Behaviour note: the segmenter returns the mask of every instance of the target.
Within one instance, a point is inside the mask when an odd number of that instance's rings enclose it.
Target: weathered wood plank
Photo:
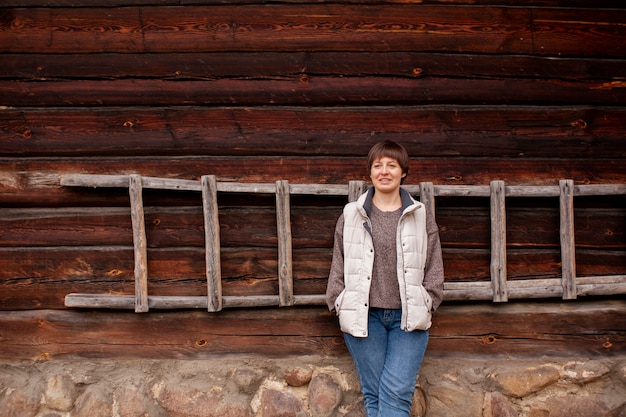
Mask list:
[[[574,184],[572,180],[560,180],[559,185],[561,191],[560,198],[560,233],[561,251],[562,273],[563,299],[576,299],[576,286],[575,282],[576,274],[575,245],[574,206]]]
[[[77,190],[60,187],[60,176],[75,173],[106,174],[118,174],[122,172],[135,172],[143,176],[188,179],[198,179],[201,175],[215,174],[219,181],[232,181],[246,183],[263,183],[272,182],[279,178],[287,180],[292,183],[346,184],[353,179],[366,180],[363,157],[348,158],[342,157],[326,158],[281,157],[261,156],[245,159],[234,157],[205,157],[181,156],[165,160],[158,157],[58,158],[53,160],[36,158],[3,159],[0,165],[0,206],[45,207],[85,205],[110,206],[128,206],[127,194],[114,192],[104,194],[100,191]],[[626,183],[626,171],[617,168],[624,162],[620,158],[606,159],[563,159],[554,157],[545,159],[475,158],[428,158],[420,159],[419,155],[411,160],[407,185],[424,181],[442,185],[465,184],[487,184],[496,177],[512,185],[553,185],[556,178],[572,178],[576,184],[595,183]],[[159,195],[159,201],[165,205],[180,205],[185,197],[177,194],[175,199],[170,195]],[[155,195],[146,195],[146,200],[149,204],[155,199]],[[198,197],[193,197],[187,204],[196,204]]]
[[[592,4],[587,0],[527,0],[524,4],[529,7],[540,6],[547,7],[610,8],[619,9],[624,7],[622,0],[595,0]],[[130,3],[126,0],[54,0],[55,7],[105,7],[139,5],[154,5],[156,0],[134,0]],[[194,5],[206,5],[210,4],[219,5],[224,4],[223,0],[186,0],[182,2],[178,0],[158,0],[158,5],[165,6]],[[45,7],[50,6],[50,2],[45,0],[4,0],[3,5],[7,7]],[[472,0],[471,5],[498,5],[519,6],[519,0]],[[420,0],[419,4],[468,5],[468,0]],[[397,0],[347,0],[342,3],[350,3],[380,5],[391,3],[396,4]],[[260,0],[230,0],[228,4],[257,4]],[[311,0],[289,0],[282,3],[309,3]],[[329,2],[333,4],[333,0],[316,0],[317,4]]]
[[[417,190],[411,191],[414,196],[418,194],[420,202],[424,203],[431,213],[436,217],[436,201],[434,187],[431,182],[421,182],[419,185],[419,194],[417,192]]]
[[[337,330],[329,315],[317,308],[312,310],[277,309],[251,310],[244,314],[235,310],[216,314],[189,312],[130,315],[141,319],[134,319],[127,313],[108,312],[103,315],[86,312],[80,313],[68,311],[58,312],[42,311],[25,315],[7,312],[0,315],[0,326],[5,330],[0,356],[13,355],[14,359],[47,353],[51,358],[65,355],[80,357],[110,357],[167,358],[214,357],[218,355],[244,353],[259,355],[280,356],[286,354],[320,354],[336,352],[344,348],[337,339]],[[23,332],[28,329],[27,335]]]
[[[52,311],[48,310],[0,313],[0,327],[4,329],[0,357],[13,359],[60,358],[124,358],[208,358],[226,354],[246,354],[271,356],[346,353],[335,317],[323,307],[293,307],[282,309],[229,310],[214,314],[199,311],[187,312],[163,312],[138,315],[121,312]],[[498,305],[479,304],[471,306],[443,305],[436,313],[431,331],[429,355],[445,355],[450,353],[524,355],[553,355],[583,353],[605,356],[625,353],[626,339],[626,311],[623,300],[601,302]]]
[[[131,246],[118,248],[98,247],[0,249],[0,310],[18,310],[40,308],[62,308],[65,295],[69,293],[134,294],[133,251]],[[207,287],[204,266],[204,249],[201,247],[157,250],[149,250],[149,275],[150,296],[195,296],[207,298]],[[224,296],[245,296],[278,295],[276,248],[225,248],[222,253],[222,283]],[[521,298],[515,289],[527,281],[540,288],[537,280],[550,279],[560,281],[561,271],[559,250],[537,250],[510,250],[508,254],[509,296],[516,299]],[[489,271],[489,251],[472,249],[444,249],[444,262],[446,273],[446,285],[485,285],[486,300],[492,298]],[[584,276],[626,275],[626,252],[620,251],[579,250],[577,254],[578,270],[577,285],[582,295],[598,295],[601,290],[613,295],[616,291],[610,288],[616,283],[607,278],[598,285],[594,294]],[[324,294],[331,259],[330,248],[294,250],[294,295]],[[561,297],[563,287],[559,284],[553,292],[555,298]],[[453,299],[461,299],[451,295]]]
[[[101,175],[79,174],[68,174],[60,177],[60,186],[104,188],[120,188],[126,186],[128,175]],[[292,194],[319,195],[346,195],[349,185],[335,184],[297,184],[292,187],[288,181],[281,185],[281,189],[284,188],[284,192]],[[163,178],[143,177],[142,182],[145,189],[171,190],[182,191],[204,191],[203,183],[197,181]],[[276,192],[276,184],[264,183],[253,183],[215,182],[215,176],[211,175],[215,184],[215,192],[219,192],[267,194]],[[202,181],[209,176],[202,176]]]
[[[491,192],[490,201],[491,235],[491,254],[490,271],[493,294],[492,298],[494,302],[504,302],[508,301],[507,288],[507,261],[506,238],[506,216],[505,193],[505,185],[504,181],[492,181],[490,186]]]
[[[65,296],[65,307],[72,308],[130,309],[134,308],[134,296],[123,295],[71,293]],[[193,296],[149,296],[148,303],[150,308],[167,310],[178,309],[206,309],[210,312],[215,312],[219,310],[212,310],[207,301],[207,297]],[[221,299],[221,306],[229,308],[236,308],[285,307],[279,295],[253,295],[249,296],[226,296]],[[290,300],[290,306],[297,305],[325,305],[325,294],[292,296]]]
[[[129,208],[85,207],[79,208],[0,209],[0,247],[25,247],[36,241],[38,246],[132,246],[132,233]],[[621,206],[619,199],[607,200],[608,207],[604,204],[585,204],[578,202],[574,213],[577,248],[613,250],[626,250],[626,207]],[[556,248],[560,247],[558,199],[552,202],[548,198],[542,205],[536,204],[531,207],[520,207],[521,201],[510,201],[507,208],[507,243],[510,248]],[[200,207],[153,206],[144,208],[148,246],[152,248],[185,247],[202,247],[204,238],[202,213]],[[490,224],[488,203],[473,202],[460,208],[455,202],[442,198],[436,209],[441,239],[445,247],[488,248]],[[231,204],[220,208],[220,238],[224,246],[275,246],[274,224],[275,216],[271,208],[260,206],[238,206]],[[321,207],[297,204],[292,211],[292,235],[294,249],[332,247],[334,225],[345,201],[338,201]]]
[[[128,181],[128,186],[130,197],[130,204],[133,233],[134,259],[135,294],[134,301],[134,308],[136,313],[143,313],[148,311],[148,273],[147,242],[145,225],[142,184],[141,176],[134,174],[129,176]]]
[[[430,208],[434,210],[434,204],[429,201],[436,196],[461,197],[486,197],[502,199],[506,196],[511,197],[543,197],[558,196],[562,198],[565,192],[568,197],[574,197],[577,193],[582,196],[611,195],[626,195],[626,184],[583,184],[575,187],[572,180],[559,180],[559,186],[515,185],[507,188],[504,181],[491,181],[488,194],[487,186],[475,185],[456,186],[452,185],[438,185],[435,193],[435,188],[431,182],[423,182],[418,185],[403,185],[405,189],[412,194],[418,196],[423,194]],[[124,187],[127,178],[134,176],[114,175],[67,174],[60,177],[60,185],[64,186],[85,187],[110,187],[117,188]],[[200,182],[163,178],[155,178],[145,177],[146,188],[166,190],[176,190],[201,191]],[[250,193],[271,193],[272,189],[270,184],[258,184],[223,182],[216,183],[216,191]],[[347,187],[339,184],[298,184],[297,189],[298,193],[317,195],[325,194],[332,195],[335,191],[339,195],[344,195]],[[348,186],[348,194],[357,196],[365,190],[366,185],[359,181],[353,181]],[[290,193],[291,188],[288,181],[281,185],[285,193]]]
[[[221,257],[221,250],[220,227],[218,215],[217,190],[218,188],[215,176],[209,175],[201,177],[204,225],[205,233],[205,267],[207,283],[207,308],[209,312],[221,311],[222,307]]]
[[[453,83],[456,78],[476,79],[484,77],[529,80],[533,79],[582,81],[617,80],[626,77],[626,69],[621,59],[574,57],[550,57],[517,55],[492,55],[388,50],[383,52],[316,51],[258,52],[245,51],[210,53],[124,54],[122,60],[119,54],[48,54],[44,53],[28,54],[0,54],[0,78],[8,80],[34,80],[117,79],[140,78],[174,80],[203,80],[230,77],[272,77],[275,81],[300,80],[308,76],[332,76],[353,77],[367,75],[371,80],[380,76],[419,78],[442,77]]]
[[[291,306],[294,304],[293,283],[293,260],[292,251],[291,212],[289,188],[289,182],[281,179],[275,182],[276,198],[276,215],[277,229],[278,251],[278,268],[277,272],[279,288],[279,306]]]
[[[382,8],[378,6],[341,4],[273,5],[229,5],[198,7],[139,7],[107,8],[105,14],[98,8],[55,9],[32,8],[11,10],[6,16],[3,35],[0,39],[0,49],[13,53],[29,53],[44,50],[50,53],[147,52],[184,52],[250,50],[261,51],[299,50],[387,50],[472,51],[486,53],[513,53],[546,55],[623,56],[625,43],[623,23],[626,19],[626,10],[585,9],[586,20],[581,21],[576,10],[539,8],[530,15],[522,8],[482,7],[479,14],[476,7],[452,6],[445,8],[435,6],[395,3]]]
[[[511,281],[507,281],[507,299],[515,299],[520,300],[566,297],[563,287],[562,279],[531,279]],[[576,289],[581,288],[580,294],[588,296],[599,295],[607,296],[624,294],[626,290],[626,275],[612,275],[608,276],[575,278],[572,286]],[[493,300],[496,296],[490,283],[486,282],[446,282],[443,287],[446,301],[456,301],[481,300],[486,301]]]
[[[604,306],[608,310],[604,313],[595,310],[595,303],[557,304],[521,304],[454,306],[448,309],[443,306],[436,314],[431,333],[433,337],[428,354],[437,355],[438,350],[443,355],[458,342],[469,353],[482,354],[507,354],[508,349],[518,354],[522,352],[557,356],[568,355],[584,346],[583,351],[588,349],[598,355],[609,355],[623,348],[616,345],[624,343],[619,328],[624,328],[624,301],[617,300]],[[594,320],[598,322],[598,326],[601,330],[594,336]],[[459,330],[465,325],[468,331]]]
[[[626,128],[626,109],[618,107],[434,106],[368,106],[364,108],[353,107],[333,108],[324,107],[220,108],[181,107],[177,108],[86,108],[6,109],[0,112],[0,136],[3,142],[0,155],[7,157],[43,156],[47,157],[112,155],[157,156],[211,155],[231,157],[285,155],[344,157],[363,157],[375,141],[384,138],[402,143],[412,157],[509,157],[519,159],[554,157],[553,149],[558,149],[561,158],[626,158],[622,135]]]
[[[572,81],[564,80],[489,78],[457,78],[361,77],[309,75],[297,78],[277,79],[249,79],[225,78],[210,80],[181,80],[145,79],[48,81],[35,83],[27,81],[0,80],[0,91],[4,97],[9,97],[13,105],[25,107],[128,106],[140,106],[229,105],[262,106],[268,104],[268,96],[272,96],[272,105],[354,105],[375,104],[384,105],[390,102],[405,105],[447,104],[453,102],[463,105],[499,104],[504,102],[516,105],[532,105],[539,102],[554,106],[563,105],[612,105],[619,106],[625,104],[624,81],[615,80]]]
[[[512,281],[506,284],[507,299],[503,300],[499,298],[497,293],[489,283],[461,282],[444,283],[444,300],[449,301],[508,301],[510,291],[511,299],[540,299],[561,297],[565,299],[566,295],[561,279],[549,279],[539,280],[532,279],[521,281]],[[71,293],[65,296],[65,307],[78,308],[133,309],[135,305],[133,296],[124,295]],[[613,276],[587,277],[580,280],[583,294],[590,296],[597,295],[603,296],[622,295],[626,293],[626,275],[611,275]],[[150,296],[147,303],[151,309],[172,309],[207,308],[207,298],[195,296]],[[229,296],[223,297],[223,306],[233,308],[248,307],[252,308],[267,307],[285,307],[282,295],[252,295],[250,296]],[[317,294],[297,295],[290,294],[289,306],[298,305],[326,305],[325,292]],[[573,287],[577,288],[577,279],[574,279]],[[209,307],[209,312],[216,312]]]

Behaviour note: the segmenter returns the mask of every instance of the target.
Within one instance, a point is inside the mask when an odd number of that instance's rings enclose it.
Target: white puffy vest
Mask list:
[[[335,309],[339,317],[341,330],[356,337],[368,337],[369,296],[374,259],[374,249],[372,240],[370,220],[364,208],[368,193],[364,193],[356,202],[348,203],[344,209],[343,247],[344,251],[344,289],[335,302]],[[424,205],[409,197],[410,205],[404,207],[397,229],[396,237],[397,257],[397,271],[402,309],[401,328],[406,331],[427,330],[431,325],[431,314],[432,301],[430,296],[422,285],[427,254],[426,210]],[[407,192],[401,189],[402,194]]]

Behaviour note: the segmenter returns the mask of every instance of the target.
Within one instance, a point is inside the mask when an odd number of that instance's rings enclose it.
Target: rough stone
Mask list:
[[[75,417],[110,417],[112,414],[112,398],[96,386],[89,386],[82,395],[78,397],[72,416]]]
[[[483,417],[517,417],[518,415],[512,404],[508,401],[506,397],[500,393],[496,392],[487,392],[484,398],[483,413]]]
[[[424,392],[420,387],[416,387],[412,398],[412,402],[410,414],[413,417],[426,417],[426,398]]]
[[[284,372],[284,377],[287,384],[293,387],[300,387],[305,385],[309,383],[312,379],[313,371],[309,366],[309,368],[299,367],[291,367]]]
[[[483,394],[464,389],[461,386],[452,384],[448,381],[442,381],[442,385],[432,386],[427,390],[427,395],[430,400],[426,415],[429,417],[448,417],[452,416],[475,417],[482,417],[483,399]]]
[[[348,354],[340,357],[314,356],[278,358],[256,358],[222,357],[217,360],[60,360],[20,362],[0,361],[0,417],[65,417],[196,417],[364,417],[365,413],[355,368]],[[486,363],[483,357],[465,358],[425,357],[413,400],[411,417],[626,417],[626,355],[606,357],[561,357],[492,358]]]
[[[284,392],[271,389],[263,391],[261,398],[261,404],[259,417],[303,417],[307,414],[304,409],[302,401],[298,398],[289,392]]]
[[[264,376],[264,372],[260,370],[246,369],[235,369],[232,373],[232,378],[234,382],[237,386],[240,392],[249,394],[253,394],[259,387],[260,383]]]
[[[342,400],[342,389],[334,380],[330,375],[324,374],[319,374],[314,377],[309,384],[308,395],[312,417],[327,417],[332,416]]]
[[[605,365],[597,361],[582,362],[576,361],[565,365],[563,370],[565,378],[577,384],[586,384],[594,381],[602,377],[610,372],[610,369]]]
[[[55,375],[47,380],[47,387],[44,400],[47,407],[53,410],[62,411],[70,411],[72,408],[77,395],[76,388],[70,377],[66,375]]]
[[[346,405],[345,410],[345,417],[366,417],[365,409],[364,404],[362,398],[359,398]]]
[[[212,388],[207,391],[202,391],[188,385],[178,384],[158,387],[154,390],[156,394],[155,396],[160,405],[168,412],[170,417],[249,417],[251,414],[249,408],[246,404],[241,404],[237,405],[235,401],[231,402],[225,399],[218,388]]]
[[[133,385],[127,385],[116,388],[113,394],[113,402],[117,410],[119,417],[150,417],[150,414],[148,410],[148,402],[146,394],[144,391]]]
[[[626,404],[624,404],[613,411],[613,413],[608,417],[626,417]]]
[[[572,393],[561,396],[551,396],[542,400],[534,402],[532,406],[535,413],[533,417],[545,416],[554,417],[610,417],[610,412],[603,400],[592,395],[580,395],[580,393]],[[542,412],[544,414],[536,414]]]
[[[550,417],[549,414],[550,413],[546,410],[531,409],[528,413],[528,417]]]
[[[0,366],[0,411],[3,413],[1,417],[20,417],[30,415],[36,415],[40,407],[42,392],[41,376],[37,370],[28,372],[16,366],[7,365],[5,366]]]
[[[521,398],[525,397],[530,394],[537,392],[546,387],[558,381],[560,377],[559,371],[551,366],[541,366],[528,368],[521,371],[514,370],[493,376],[497,384],[504,394],[512,397]]]
[[[35,415],[39,408],[38,400],[32,396],[26,389],[11,389],[5,391],[3,396],[0,400],[0,409],[3,417],[20,417],[28,415]]]
[[[613,374],[615,374],[617,380],[621,382],[625,387],[626,385],[626,361],[622,361],[615,365],[615,366],[613,370]]]

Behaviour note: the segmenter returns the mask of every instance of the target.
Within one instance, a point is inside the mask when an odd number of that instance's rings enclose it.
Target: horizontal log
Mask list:
[[[476,7],[458,6],[444,7],[397,3],[381,8],[377,6],[341,4],[276,5],[228,5],[197,7],[139,7],[107,8],[105,14],[98,8],[55,9],[31,8],[11,9],[5,14],[0,49],[12,53],[44,51],[51,53],[87,53],[110,52],[127,53],[150,52],[183,52],[244,50],[267,51],[294,50],[410,50],[449,51],[452,45],[457,52],[512,53],[566,56],[571,55],[622,57],[624,53],[624,29],[622,24],[626,19],[626,10],[585,9],[585,19],[581,20],[578,10],[537,8],[530,16],[524,8],[482,7],[479,14]]]
[[[274,79],[239,79],[225,78],[213,80],[152,80],[148,79],[35,81],[0,80],[0,95],[10,98],[11,104],[17,106],[154,106],[214,105],[260,106],[269,104],[278,105],[352,105],[375,104],[384,105],[391,102],[400,105],[457,104],[466,105],[496,104],[529,105],[540,103],[547,105],[613,105],[620,106],[626,104],[626,95],[623,80],[605,80],[576,81],[524,78],[469,79],[463,78],[359,77],[312,75],[301,75],[296,78]]]
[[[62,186],[85,187],[101,188],[105,187],[114,188],[128,188],[129,176],[125,175],[100,175],[78,174],[68,174],[61,177],[60,182]],[[202,188],[199,181],[149,177],[141,177],[142,184],[144,189],[176,190],[201,192]],[[333,195],[348,196],[348,184],[286,184],[289,194],[316,195]],[[253,183],[219,182],[215,186],[218,192],[264,194],[274,194],[278,191],[275,183]],[[626,185],[623,192],[626,194]]]
[[[419,78],[443,77],[452,82],[454,78],[508,78],[581,81],[586,80],[614,80],[626,77],[626,70],[622,59],[550,57],[515,55],[494,55],[396,51],[372,52],[343,52],[321,51],[293,52],[238,52],[206,53],[128,54],[123,55],[106,53],[98,54],[0,54],[0,79],[27,80],[37,81],[48,80],[123,79],[134,78],[176,80],[213,80],[230,77],[258,78],[262,76],[278,80],[300,80],[308,76],[377,77],[381,76]]]
[[[205,311],[132,313],[128,312],[62,311],[44,310],[0,313],[0,326],[3,330],[0,348],[0,358],[16,360],[90,358],[208,358],[226,354],[266,355],[272,356],[347,353],[335,317],[323,307],[295,307],[279,309],[234,309],[211,314]],[[592,354],[596,357],[626,353],[626,311],[623,300],[569,303],[533,303],[498,305],[481,304],[471,305],[442,305],[435,315],[431,330],[428,355],[464,354],[556,356],[563,354]]]
[[[135,175],[107,175],[67,174],[60,177],[60,184],[63,186],[99,188],[107,187],[112,188],[129,188],[129,180]],[[286,184],[289,194],[318,195],[336,195],[347,196],[349,185],[335,184]],[[503,193],[506,197],[558,197],[560,193],[560,186],[551,186],[523,185],[507,186],[502,183]],[[434,196],[463,197],[490,197],[489,186],[475,185],[456,186],[452,185],[436,185],[433,190]],[[200,182],[196,181],[172,179],[168,178],[141,177],[144,188],[148,189],[201,191]],[[626,184],[583,184],[570,187],[573,196],[593,196],[626,195]],[[217,191],[225,192],[263,194],[273,194],[277,192],[275,183],[247,183],[217,182]],[[421,185],[407,185],[403,187],[413,195],[419,196],[421,192]]]
[[[384,138],[402,143],[412,157],[470,157],[551,158],[557,148],[561,158],[626,158],[622,135],[626,128],[626,109],[616,107],[438,106],[369,106],[365,108],[292,107],[250,108],[204,108],[192,107],[170,108],[87,108],[7,109],[0,112],[0,138],[3,143],[0,156],[43,156],[47,157],[112,155],[121,156],[160,155],[164,156],[195,155],[231,156],[296,155],[311,158],[319,156],[338,157],[353,156],[364,157],[374,141]]]
[[[128,206],[128,193],[116,189],[104,194],[101,190],[80,189],[61,187],[60,177],[67,174],[84,173],[108,175],[133,172],[145,176],[197,180],[203,175],[216,175],[218,181],[251,183],[265,183],[283,179],[288,180],[292,184],[320,183],[345,184],[352,180],[367,180],[364,156],[349,158],[344,157],[328,158],[275,157],[263,156],[246,158],[234,157],[203,157],[182,156],[178,157],[128,157],[92,158],[3,158],[0,165],[0,205],[5,207],[106,206]],[[576,159],[564,160],[558,157],[537,159],[483,158],[422,158],[418,155],[411,159],[407,185],[416,184],[422,181],[443,185],[486,185],[496,177],[511,185],[555,185],[557,177],[573,179],[577,185],[593,183],[626,184],[626,171],[620,168],[624,162],[619,158],[609,159]],[[171,194],[161,193],[145,195],[145,205],[197,205],[198,196],[176,192]]]
[[[96,294],[78,294],[72,293],[65,296],[65,307],[71,308],[134,309],[134,296],[124,295]],[[148,305],[150,309],[207,309],[208,303],[208,297],[192,296],[148,296]],[[226,296],[222,297],[223,308],[238,308],[247,307],[251,308],[268,307],[280,307],[280,299],[278,295],[262,295],[258,296]],[[326,305],[324,294],[315,295],[294,296],[293,305]]]
[[[506,292],[508,300],[519,299],[529,299],[558,298],[562,297],[564,292],[562,279],[535,279],[506,281]],[[612,275],[608,276],[584,277],[575,277],[575,281],[578,296],[610,296],[626,294],[626,275]],[[449,301],[474,301],[479,300],[488,301],[494,298],[491,282],[449,282],[444,284],[444,300]],[[82,307],[90,307],[86,302]],[[132,309],[133,305],[129,304],[127,308]]]
[[[531,299],[554,298],[562,297],[565,292],[561,279],[533,280],[503,282],[508,299]],[[135,309],[135,297],[127,295],[93,294],[79,294],[73,293],[65,296],[65,306],[69,308],[95,308],[124,309],[131,310]],[[580,282],[580,291],[576,291],[578,295],[597,296],[609,296],[626,294],[626,275],[612,275],[614,276],[588,277],[573,280],[576,290]],[[488,301],[494,299],[493,283],[466,283],[449,283],[444,286],[444,300],[449,301]],[[148,296],[148,303],[149,309],[187,309],[192,308],[207,309],[208,303],[207,297],[189,296]],[[263,296],[226,296],[222,297],[223,308],[259,307],[280,306],[280,298],[277,294]],[[315,295],[294,296],[293,305],[326,305],[324,293]]]
[[[29,246],[74,246],[132,245],[132,234],[129,208],[86,208],[74,208],[0,209],[0,247]],[[490,220],[486,205],[488,201],[469,201],[465,199],[441,199],[436,202],[436,216],[444,248],[488,248]],[[577,247],[582,249],[617,250],[626,248],[626,230],[622,227],[626,211],[619,203],[621,198],[616,197],[605,202],[582,201],[577,204],[574,217]],[[552,199],[533,203],[533,207],[524,207],[524,200],[512,202],[507,206],[507,245],[514,249],[553,248],[559,247],[559,214]],[[222,206],[219,211],[222,246],[244,246],[276,247],[275,207],[256,205],[243,206],[225,201],[226,197],[220,196]],[[153,206],[145,208],[146,226],[149,248],[202,247],[204,243],[203,221],[200,207],[162,207]],[[292,238],[295,249],[332,247],[334,226],[346,200],[338,200],[332,204],[324,199],[317,201],[326,206],[320,207],[310,198],[301,205],[294,204],[292,212]]]
[[[134,0],[130,3],[126,0],[54,0],[55,7],[107,7],[137,5],[178,6],[182,4],[191,5],[197,4],[202,5],[212,4],[223,5],[223,0],[186,0],[182,2],[178,0]],[[524,4],[529,7],[537,6],[550,7],[605,8],[613,8],[618,9],[623,7],[623,0],[596,0],[592,2],[588,0],[526,0]],[[3,4],[7,7],[47,7],[51,3],[46,0],[5,0]],[[479,5],[498,5],[519,6],[519,0],[473,0],[470,4]],[[458,4],[467,6],[468,0],[420,0],[419,3],[435,5],[439,4],[448,5]],[[395,4],[398,0],[346,0],[342,3],[382,5],[390,3]],[[259,0],[230,0],[228,4],[252,4],[259,3]],[[309,3],[311,0],[290,0],[283,3]],[[331,0],[316,0],[315,3],[335,3]]]
[[[40,308],[63,308],[65,295],[72,293],[130,295],[134,293],[133,256],[132,246],[127,247],[21,248],[0,249],[0,310],[16,310]],[[203,248],[148,250],[148,291],[151,296],[195,296],[206,297],[207,289]],[[277,248],[223,248],[221,260],[223,294],[230,297],[278,296]],[[475,287],[483,294],[482,286],[490,282],[489,251],[473,249],[443,249],[446,283],[451,289]],[[508,250],[508,281],[514,286],[523,286],[527,282],[534,284],[539,280],[560,278],[560,255],[558,249],[544,250]],[[294,293],[298,296],[324,294],[331,258],[331,248],[293,250]],[[585,276],[626,275],[625,251],[578,250],[577,255],[577,272],[581,285],[587,285]],[[606,286],[606,294],[614,294],[613,281],[600,281],[599,290]],[[599,295],[585,290],[585,296]],[[453,300],[463,299],[451,294]],[[553,295],[558,298],[558,290]]]
[[[126,175],[101,175],[79,174],[68,174],[61,176],[59,185],[69,187],[112,188],[127,188],[130,176]],[[332,195],[347,196],[349,186],[340,184],[288,184],[289,194],[316,195]],[[466,185],[462,186],[448,185],[436,185],[433,192],[433,196],[460,197],[489,197],[489,187],[480,185]],[[198,181],[148,177],[141,177],[145,189],[201,191],[200,185]],[[504,194],[508,197],[559,197],[559,186],[518,185],[510,186],[503,186]],[[626,184],[583,184],[572,187],[572,195],[577,196],[601,196],[626,195]],[[217,191],[236,193],[271,194],[276,193],[276,186],[271,183],[249,183],[217,182]],[[420,196],[420,185],[407,185],[403,187],[414,196]]]

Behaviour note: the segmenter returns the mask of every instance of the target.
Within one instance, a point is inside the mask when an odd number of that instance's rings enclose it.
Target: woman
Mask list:
[[[408,173],[409,159],[407,152],[401,145],[390,141],[384,141],[374,145],[369,151],[367,165],[372,185],[357,201],[346,205],[336,225],[332,264],[326,294],[326,299],[329,309],[337,313],[347,347],[353,359],[359,376],[367,417],[408,417],[418,374],[427,344],[432,314],[442,301],[444,274],[438,228],[433,216],[422,203],[416,201],[401,186]]]

